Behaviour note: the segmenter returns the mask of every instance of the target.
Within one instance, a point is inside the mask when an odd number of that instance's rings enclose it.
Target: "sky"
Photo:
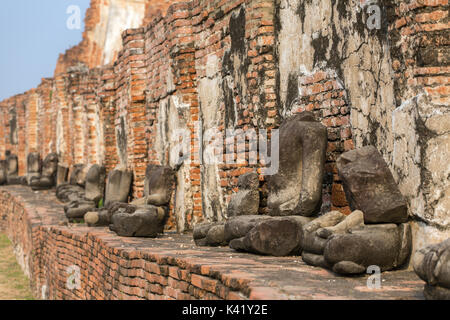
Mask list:
[[[86,11],[89,6],[90,0],[2,0],[0,7],[0,101],[13,95],[22,93],[38,86],[42,78],[53,76],[59,54],[80,42],[84,28],[84,18]],[[80,11],[80,19],[77,18]]]

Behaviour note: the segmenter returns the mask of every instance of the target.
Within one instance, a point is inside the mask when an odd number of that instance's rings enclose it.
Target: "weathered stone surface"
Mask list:
[[[225,240],[228,242],[234,239],[243,237],[253,228],[259,223],[263,221],[271,219],[271,217],[262,215],[246,215],[242,216],[232,217],[225,223],[224,234]]]
[[[56,189],[56,196],[60,201],[65,203],[82,199],[84,199],[85,194],[86,174],[85,175],[84,165],[78,164],[73,167],[70,175],[69,182],[58,185]]]
[[[327,268],[325,269],[331,268],[325,260],[324,256],[321,254],[316,254],[308,252],[303,251],[302,256],[302,260],[307,264],[318,267]]]
[[[169,167],[149,164],[146,170],[146,176],[144,188],[144,196],[147,200],[147,204],[158,206],[168,205],[170,201],[172,195],[173,189],[173,185],[175,181],[175,172]]]
[[[262,229],[256,229],[251,239],[243,241],[251,231],[257,227],[260,223],[270,221],[289,221],[284,224],[289,225],[295,224],[297,227],[290,227],[297,229],[302,229],[304,225],[311,221],[311,218],[298,216],[280,217],[273,217],[261,215],[243,215],[232,217],[226,222],[203,223],[195,226],[193,235],[196,245],[201,246],[223,246],[229,244],[234,249],[267,255],[271,255],[276,250],[277,242],[283,242],[281,239],[285,236],[288,243],[293,236],[290,234],[286,236],[286,232],[283,228],[283,222],[273,222],[266,227],[262,227]],[[283,248],[279,248],[275,255],[287,255],[295,249],[289,250],[289,244],[285,244]],[[301,245],[301,239],[297,241],[292,242]],[[231,245],[230,241],[237,240]],[[254,241],[254,243],[248,243],[248,241]],[[278,235],[277,232],[284,232]],[[272,240],[267,237],[272,237]]]
[[[78,185],[84,187],[85,185],[86,176],[85,165],[81,164],[75,164],[70,175],[69,182],[69,184],[74,185]]]
[[[337,161],[339,175],[343,182],[344,190],[352,210],[360,210],[364,212],[364,218],[366,223],[402,223],[407,221],[408,214],[406,201],[400,192],[388,167],[381,155],[374,146],[369,146],[343,153]]]
[[[409,224],[394,225],[396,224],[383,224],[379,225],[368,225],[349,230],[349,233],[341,234],[336,234],[329,238],[324,250],[324,257],[327,263],[331,266],[334,272],[344,274],[350,274],[361,273],[372,265],[380,266],[381,271],[391,270],[402,266],[406,263],[409,257],[411,249],[411,232]]]
[[[304,229],[302,258],[308,264],[330,269],[339,274],[359,274],[364,272],[369,265],[378,265],[382,271],[391,270],[402,266],[407,262],[411,252],[411,227],[407,224],[388,224],[364,225],[364,217],[363,212],[356,210],[347,217],[341,213],[336,211],[326,214],[305,225]]]
[[[83,218],[86,213],[96,209],[96,204],[94,201],[90,201],[78,199],[78,200],[71,201],[69,204],[64,207],[65,213],[67,218],[72,219],[79,219]]]
[[[114,170],[109,174],[106,188],[105,205],[103,209],[87,212],[84,218],[89,226],[105,226],[109,225],[111,230],[116,232],[118,235],[128,237],[155,237],[164,231],[164,226],[167,220],[168,214],[168,207],[162,204],[169,204],[171,196],[174,180],[174,175],[173,170],[168,167],[149,165],[147,169],[147,175],[145,181],[144,194],[144,198],[135,200],[130,204],[126,203],[128,199],[131,184],[132,174],[128,171]],[[154,203],[160,206],[150,205],[147,203]]]
[[[362,265],[351,261],[343,261],[336,263],[332,268],[332,269],[335,273],[342,274],[361,274],[366,272],[366,268]]]
[[[424,294],[427,299],[443,299],[450,300],[450,239],[447,240],[438,244],[432,245],[424,248],[415,253],[413,264],[415,271],[420,278],[426,282]]]
[[[16,155],[10,154],[6,157],[7,169],[7,184],[11,185],[15,185],[22,184],[23,180],[23,178],[18,176],[18,158]]]
[[[64,166],[58,165],[57,173],[56,178],[56,185],[58,186],[67,183],[69,168]]]
[[[4,160],[0,160],[0,185],[6,184],[7,182],[7,162]]]
[[[229,243],[225,238],[225,222],[216,222],[214,223],[203,223],[195,226],[194,228],[193,235],[196,246],[225,246]]]
[[[28,185],[30,185],[32,178],[39,178],[41,174],[42,167],[42,163],[40,155],[38,152],[34,152],[27,155],[27,171],[26,180]]]
[[[85,199],[90,200],[88,201],[93,201],[98,204],[99,201],[104,198],[105,185],[106,171],[105,167],[97,165],[93,165],[89,170],[86,176],[85,193]]]
[[[311,216],[319,212],[322,204],[322,187],[327,144],[327,130],[321,123],[316,121],[313,114],[309,112],[303,112],[285,121],[280,127],[279,144],[279,171],[274,175],[267,177],[268,187],[268,204],[269,214],[273,216],[287,216],[292,215]]]
[[[56,189],[56,195],[58,199],[59,200],[64,203],[77,200],[78,199],[82,199],[84,196],[85,189],[77,185],[65,184],[61,184],[63,185],[59,185]]]
[[[227,211],[228,217],[243,215],[257,215],[258,213],[260,200],[259,191],[259,179],[258,174],[254,172],[250,172],[239,177],[238,181],[238,185],[239,191],[232,195]]]
[[[450,289],[438,286],[434,286],[426,284],[424,288],[424,295],[427,300],[450,300]]]
[[[132,181],[132,173],[127,170],[113,170],[108,174],[108,178],[106,187],[105,198],[105,205],[114,202],[128,202],[129,195]]]
[[[52,188],[56,183],[56,177],[58,162],[58,156],[54,153],[50,153],[44,160],[42,166],[42,172],[40,177],[36,176],[30,179],[30,185],[33,190],[44,190]]]
[[[85,222],[91,227],[109,226],[111,223],[112,216],[118,212],[133,213],[139,208],[137,206],[130,204],[118,202],[111,202],[113,203],[108,203],[108,205],[101,209],[97,211],[87,212],[84,217]]]
[[[300,255],[302,248],[302,241],[303,237],[302,226],[288,217],[277,217],[263,221],[262,221],[249,231],[245,237],[235,239],[230,242],[230,247],[236,250],[250,252],[264,255],[279,256]]]
[[[345,215],[337,211],[332,211],[315,219],[308,223],[304,225],[303,246],[304,252],[319,255],[323,254],[323,253],[327,240],[317,235],[317,231],[321,229],[334,226],[338,224],[345,219]]]
[[[346,233],[353,228],[363,226],[364,224],[364,215],[362,211],[357,210],[353,212],[341,222],[334,226],[321,228],[316,231],[316,235],[324,239],[328,239],[331,235],[336,234],[341,234]]]
[[[139,207],[135,212],[131,213],[123,212],[124,208],[120,210],[112,216],[111,221],[110,229],[115,232],[120,236],[129,237],[157,237],[157,235],[163,233],[165,223],[167,219],[167,208],[159,207],[148,205],[149,206]]]
[[[69,199],[70,203],[64,207],[67,217],[72,219],[77,218],[83,218],[86,213],[96,211],[100,200],[104,198],[105,174],[105,168],[98,165],[92,165],[90,168],[84,179],[85,184],[85,188],[81,190],[79,184],[82,180],[82,174],[80,173],[81,167],[73,171],[73,175],[69,181],[77,183],[77,185],[73,185],[71,184],[58,186],[57,191],[57,196],[61,201]]]

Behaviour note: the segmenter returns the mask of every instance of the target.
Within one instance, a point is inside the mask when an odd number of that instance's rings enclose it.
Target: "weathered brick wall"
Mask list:
[[[382,16],[381,28],[373,30],[366,27],[368,1],[244,0],[194,0],[189,2],[178,2],[169,7],[165,15],[157,15],[144,27],[126,30],[122,34],[123,46],[111,64],[91,70],[78,65],[51,79],[45,79],[38,88],[0,103],[0,153],[8,150],[19,155],[23,175],[26,155],[33,150],[40,151],[44,158],[49,152],[57,152],[65,165],[101,163],[110,171],[118,166],[126,166],[134,172],[133,197],[142,196],[145,168],[148,163],[170,165],[177,169],[177,182],[168,227],[184,231],[203,219],[220,220],[226,218],[226,207],[232,193],[237,190],[237,177],[250,170],[261,172],[261,163],[249,164],[249,157],[257,154],[248,141],[235,147],[231,138],[219,146],[223,149],[233,147],[232,158],[246,157],[245,163],[205,165],[198,155],[209,146],[203,134],[213,127],[225,137],[227,129],[246,131],[277,128],[289,115],[306,110],[312,111],[328,129],[329,140],[323,194],[323,211],[334,209],[350,212],[336,169],[335,161],[342,152],[369,144],[376,145],[390,166],[403,192],[409,200],[411,215],[417,222],[417,246],[447,237],[449,228],[449,191],[447,151],[449,142],[448,85],[448,0],[430,1],[378,1]],[[173,154],[182,130],[187,130],[190,150],[184,150],[185,162],[173,164],[179,154]],[[261,213],[265,213],[266,183],[261,174]],[[17,127],[17,141],[11,141],[11,123]]]
[[[58,203],[54,195],[35,195],[24,187],[0,190],[0,231],[6,232],[13,244],[18,261],[30,280],[34,296],[39,299],[79,299],[83,300],[98,299],[203,299],[247,299],[252,291],[245,279],[240,278],[239,274],[224,274],[213,271],[214,267],[188,258],[170,254],[167,250],[138,248],[133,245],[127,246],[105,228],[92,229],[80,226],[67,227],[62,205]],[[68,280],[73,271],[67,269],[72,266],[77,266],[80,271],[80,288],[67,286]],[[271,298],[270,294],[265,297]]]
[[[449,207],[450,203],[450,164],[448,160],[450,156],[450,87],[449,83],[450,71],[449,30],[450,29],[448,0],[423,0],[421,1],[394,1],[390,36],[392,44],[391,51],[395,82],[394,86],[397,109],[393,112],[392,121],[394,140],[391,165],[402,192],[409,201],[411,214],[414,220],[413,226],[416,249],[431,243],[441,242],[449,237],[450,223]]]
[[[19,173],[26,173],[26,151],[27,142],[25,133],[26,133],[27,120],[26,115],[26,106],[27,94],[22,94],[7,99],[0,103],[0,107],[2,111],[0,114],[0,123],[2,127],[2,135],[0,139],[0,147],[4,155],[7,150],[11,151],[11,153],[16,154],[19,158]]]

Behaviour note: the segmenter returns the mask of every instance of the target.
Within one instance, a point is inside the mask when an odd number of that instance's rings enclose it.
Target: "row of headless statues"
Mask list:
[[[147,166],[144,190],[144,197],[128,203],[133,177],[132,172],[126,169],[116,169],[110,172],[106,178],[106,168],[96,164],[91,166],[87,171],[83,164],[74,165],[68,180],[69,168],[58,165],[58,157],[55,153],[49,154],[42,162],[39,153],[30,153],[27,158],[27,174],[23,177],[18,176],[18,159],[16,155],[8,154],[5,160],[0,161],[0,184],[17,185],[29,185],[33,191],[52,189],[56,186],[56,197],[65,204],[64,209],[66,217],[70,220],[84,219],[91,227],[109,226],[111,230],[121,236],[134,237],[155,237],[163,232],[169,213],[169,206],[175,181],[174,171],[170,167],[155,165]]]
[[[385,271],[401,268],[408,264],[411,254],[412,239],[408,216],[407,203],[400,192],[388,167],[380,153],[374,147],[369,146],[343,153],[336,161],[339,178],[342,182],[347,199],[353,212],[347,216],[338,211],[321,212],[325,162],[328,139],[327,130],[310,112],[304,112],[287,119],[279,129],[279,169],[276,174],[266,177],[268,191],[267,202],[268,214],[260,215],[260,179],[255,171],[240,176],[238,183],[239,191],[233,194],[227,209],[227,220],[199,224],[194,227],[193,237],[197,246],[229,246],[234,250],[264,255],[280,256],[301,255],[304,262],[310,265],[329,269],[338,274],[345,275],[364,274],[370,266],[376,266]],[[91,227],[107,226],[120,236],[133,237],[156,237],[163,232],[168,216],[171,197],[176,182],[175,173],[170,167],[154,165],[147,166],[144,187],[144,197],[128,203],[133,176],[131,172],[125,169],[112,170],[106,178],[105,168],[98,165],[91,166],[85,175],[84,165],[75,165],[67,182],[68,169],[58,165],[57,154],[50,154],[41,162],[38,154],[33,153],[28,156],[26,177],[17,177],[17,157],[9,154],[6,160],[0,162],[0,184],[27,184],[34,190],[50,189],[56,185],[56,194],[59,200],[66,204],[64,208],[66,216],[70,219],[83,219]],[[440,244],[429,246],[415,253],[413,262],[416,273],[427,283],[424,291],[426,298],[450,299],[450,239]]]

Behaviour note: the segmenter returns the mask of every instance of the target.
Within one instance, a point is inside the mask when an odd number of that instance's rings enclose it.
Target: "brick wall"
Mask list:
[[[82,300],[99,299],[165,299],[179,299],[183,300],[200,299],[204,300],[215,299],[247,299],[252,291],[248,281],[236,274],[230,274],[214,271],[214,265],[205,264],[188,258],[170,254],[169,250],[148,247],[139,249],[132,243],[121,242],[120,238],[103,228],[92,229],[81,226],[64,226],[67,222],[63,214],[63,208],[57,201],[54,195],[34,194],[24,187],[15,187],[0,190],[0,230],[6,233],[13,243],[19,263],[29,278],[34,296],[39,299],[78,299]],[[69,267],[78,266],[80,273],[80,288],[72,288],[66,285],[73,272]],[[271,298],[270,294],[265,297]]]
[[[189,2],[177,2],[170,6],[165,14],[155,14],[144,27],[122,31],[122,49],[117,51],[117,58],[108,65],[93,69],[77,65],[50,79],[44,79],[38,88],[0,103],[0,151],[2,156],[7,149],[19,155],[23,175],[27,153],[36,150],[43,156],[56,151],[65,165],[102,163],[108,171],[124,165],[134,172],[133,197],[142,196],[145,168],[148,163],[171,165],[179,129],[190,132],[190,159],[177,166],[177,186],[171,205],[169,228],[184,231],[203,219],[220,220],[226,218],[226,208],[240,175],[254,169],[261,173],[261,164],[249,164],[248,158],[256,154],[249,141],[234,148],[231,157],[248,159],[241,164],[202,164],[196,153],[208,146],[200,136],[213,127],[225,136],[227,129],[245,130],[275,129],[288,115],[306,110],[312,111],[328,129],[329,140],[323,194],[323,211],[335,209],[348,213],[349,209],[336,170],[335,161],[342,152],[371,143],[381,151],[410,203],[412,216],[425,218],[436,214],[435,222],[447,229],[449,217],[435,204],[445,200],[418,196],[434,186],[449,193],[445,175],[446,165],[428,164],[426,158],[440,146],[446,146],[448,115],[448,42],[445,36],[448,31],[448,1],[381,1],[384,23],[380,31],[371,31],[360,26],[368,16],[341,1],[323,1],[318,7],[305,0],[291,1],[289,6],[282,0],[194,0]],[[17,113],[18,142],[11,144],[11,109]],[[262,200],[261,213],[265,213],[267,188],[264,176],[260,175]],[[427,100],[409,111],[407,104],[423,92]],[[229,138],[221,146],[224,150],[232,146]],[[399,124],[410,122],[415,122],[403,129]],[[420,207],[426,207],[427,214],[421,214]],[[414,181],[419,175],[423,182]]]

